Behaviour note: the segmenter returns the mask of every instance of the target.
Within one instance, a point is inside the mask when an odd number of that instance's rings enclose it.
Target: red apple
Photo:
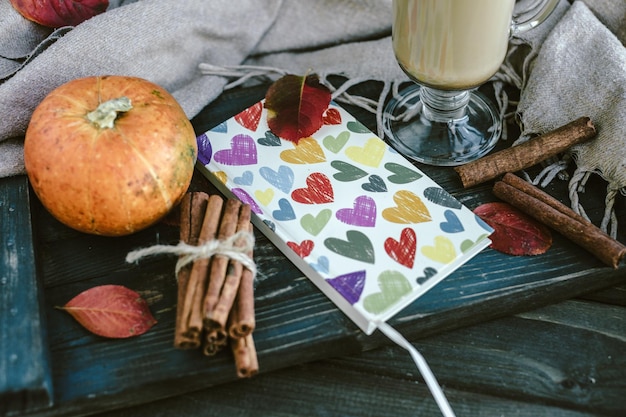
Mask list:
[[[44,26],[55,28],[66,26],[75,26],[92,17],[105,11],[109,4],[109,0],[10,0],[14,8],[23,16],[28,19]]]

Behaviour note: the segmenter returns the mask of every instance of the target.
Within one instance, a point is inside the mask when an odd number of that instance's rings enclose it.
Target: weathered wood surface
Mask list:
[[[30,202],[31,196],[27,179],[23,177],[7,178],[0,182],[0,415],[10,412],[26,412],[49,406],[52,400],[51,371],[49,361],[49,350],[45,333],[46,329],[42,307],[43,298],[42,285],[37,274],[35,258],[33,229],[30,210]]]
[[[414,343],[426,358],[441,384],[457,416],[578,417],[588,416],[622,416],[626,406],[626,326],[625,307],[578,300],[570,300],[555,305],[426,338],[415,339]],[[230,383],[149,404],[97,415],[97,417],[252,416],[258,417],[283,416],[367,417],[382,416],[408,417],[440,415],[438,408],[405,351],[397,347],[389,346],[354,355],[309,363],[258,376],[254,379]],[[614,289],[618,293],[626,287]]]
[[[250,381],[237,381],[231,356],[227,351],[207,359],[198,352],[178,351],[172,347],[177,287],[173,278],[174,257],[151,258],[129,266],[123,261],[128,251],[157,243],[177,243],[178,229],[164,222],[134,235],[121,238],[106,238],[79,234],[59,224],[35,201],[33,205],[41,272],[45,283],[45,310],[48,322],[55,406],[41,412],[16,415],[51,416],[80,416],[183,394],[181,406],[184,412],[187,401],[201,401],[190,392],[210,387],[215,402],[236,415],[262,415],[264,408],[252,399],[268,401],[266,415],[295,415],[296,405],[303,407],[303,415],[323,415],[334,409],[338,415],[365,415],[374,402],[385,410],[406,407],[407,416],[424,406],[424,415],[436,415],[433,403],[408,355],[396,348],[381,334],[365,336],[262,236],[257,234],[255,257],[259,271],[256,293],[257,325],[255,336],[262,374]],[[416,342],[446,388],[459,415],[501,415],[501,410],[536,409],[535,415],[552,415],[548,411],[560,410],[566,415],[615,415],[626,397],[624,355],[624,309],[587,301],[582,304],[592,318],[585,328],[530,316],[505,317],[625,282],[626,266],[615,270],[603,265],[585,251],[555,233],[553,246],[547,254],[535,257],[512,257],[487,249],[390,321],[397,329]],[[145,335],[127,340],[107,340],[87,333],[67,314],[55,308],[85,289],[102,284],[122,284],[144,295],[159,323]],[[258,100],[265,90],[261,87],[229,92],[194,120],[198,134]],[[471,208],[494,199],[488,184],[465,191],[450,168],[419,167]],[[602,215],[602,186],[589,186],[584,200],[598,203],[587,210],[594,217]],[[374,395],[380,388],[384,393],[403,393],[395,407]],[[350,108],[371,129],[373,116]],[[194,188],[211,189],[200,176],[194,180]],[[555,184],[549,192],[563,195],[564,184]],[[358,408],[349,396],[353,394],[364,403]],[[169,413],[157,407],[144,415]],[[625,208],[621,205],[618,216],[623,220]],[[619,239],[626,242],[623,226]],[[500,320],[467,328],[496,318]],[[322,398],[336,398],[332,405]],[[596,382],[585,384],[587,375]]]

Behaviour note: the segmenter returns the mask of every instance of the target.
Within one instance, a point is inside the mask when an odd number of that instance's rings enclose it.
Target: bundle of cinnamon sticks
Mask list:
[[[253,273],[240,262],[219,253],[208,258],[200,258],[178,271],[178,296],[174,344],[176,348],[183,349],[201,348],[204,355],[213,355],[229,344],[234,356],[238,377],[250,377],[258,372],[258,361],[252,333],[255,327]],[[231,238],[238,232],[252,232],[250,206],[235,199],[224,200],[220,195],[209,195],[203,192],[190,192],[185,195],[180,206],[180,240],[190,245],[198,246],[215,240],[222,241]],[[244,247],[240,238],[234,242],[235,246]],[[245,254],[252,260],[252,250]]]

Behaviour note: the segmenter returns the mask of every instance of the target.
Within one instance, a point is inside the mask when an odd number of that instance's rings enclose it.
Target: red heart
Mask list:
[[[238,114],[234,116],[234,119],[242,126],[247,129],[252,131],[256,131],[261,117],[263,107],[261,102],[257,102],[256,104],[244,110]]]
[[[304,240],[299,244],[295,242],[289,241],[288,240],[287,244],[296,254],[302,258],[304,258],[310,254],[314,246],[314,242],[311,240]]]
[[[340,124],[342,120],[340,112],[335,108],[330,108],[324,113],[323,118],[323,123],[326,125],[335,125]]]
[[[316,172],[309,175],[306,180],[307,187],[296,189],[292,192],[291,196],[294,201],[305,204],[320,204],[332,202],[334,201],[334,194],[331,182],[325,174]]]
[[[401,231],[400,241],[396,240],[390,237],[385,240],[384,247],[387,254],[393,259],[399,263],[409,268],[413,267],[415,257],[417,242],[415,232],[412,228],[406,228]]]

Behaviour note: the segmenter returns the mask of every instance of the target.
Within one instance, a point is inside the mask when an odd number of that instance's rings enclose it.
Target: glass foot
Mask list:
[[[500,136],[502,127],[497,111],[493,104],[478,91],[450,92],[436,90],[414,85],[400,92],[400,97],[392,99],[386,106],[383,121],[384,130],[390,144],[406,157],[425,164],[440,166],[452,166],[461,165],[479,158],[489,152],[496,144]],[[422,98],[423,93],[427,103]]]

